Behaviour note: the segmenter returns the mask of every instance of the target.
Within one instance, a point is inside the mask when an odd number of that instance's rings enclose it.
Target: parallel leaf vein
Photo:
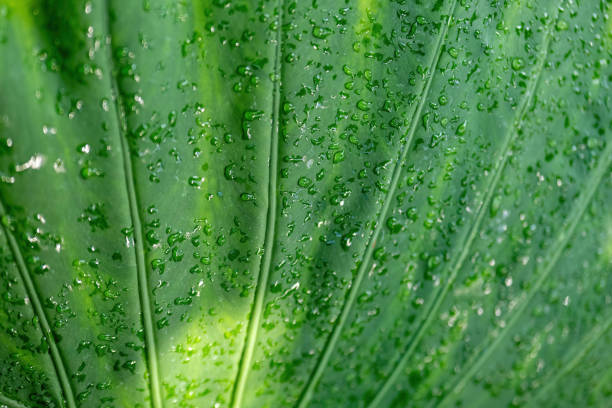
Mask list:
[[[458,246],[461,250],[448,265],[453,265],[445,284],[436,288],[433,294],[433,301],[425,313],[417,330],[410,340],[406,351],[370,404],[371,408],[378,406],[384,397],[398,378],[406,364],[409,360],[427,329],[434,319],[438,310],[450,289],[457,275],[469,253],[471,246],[477,235],[486,211],[496,189],[508,159],[510,148],[522,125],[522,121],[528,109],[531,104],[545,64],[551,38],[551,28],[553,24],[549,23],[538,58],[537,63],[527,88],[519,104],[513,125],[508,130],[504,138],[499,156],[500,160],[496,161],[491,177],[484,190],[484,198],[477,210],[476,216],[468,232]]]
[[[608,143],[595,170],[593,170],[585,188],[579,197],[557,238],[551,247],[552,252],[547,255],[543,264],[543,270],[539,273],[536,281],[523,298],[519,300],[517,306],[510,315],[507,324],[495,339],[489,344],[485,344],[474,353],[466,365],[468,369],[445,396],[439,406],[443,405],[460,392],[502,342],[526,310],[530,302],[546,280],[555,266],[590,202],[602,179],[604,174],[609,168],[612,161],[612,143]]]
[[[576,352],[562,366],[545,384],[536,394],[533,399],[534,402],[541,401],[559,380],[572,371],[582,360],[595,344],[612,326],[612,315],[607,320],[595,326],[574,348]]]
[[[375,230],[370,237],[362,260],[347,295],[340,314],[334,327],[325,345],[322,353],[297,404],[297,408],[305,408],[309,403],[313,395],[314,391],[324,372],[357,297],[360,287],[369,265],[385,219],[389,211],[390,205],[401,175],[402,168],[416,131],[421,113],[427,99],[449,27],[453,17],[457,0],[453,0],[449,8],[448,16],[445,23],[441,27],[439,36],[428,69],[428,77],[420,93],[420,99],[411,119],[411,124],[406,136],[403,148],[392,172],[392,178],[381,210],[376,222]]]
[[[1,221],[2,228],[5,234],[12,254],[17,266],[21,278],[24,283],[27,295],[32,305],[35,314],[38,319],[39,325],[48,344],[52,362],[68,408],[76,408],[74,393],[66,369],[63,356],[58,347],[54,337],[35,285],[20,248],[7,223]],[[0,217],[5,217],[7,214],[3,200],[0,196]]]

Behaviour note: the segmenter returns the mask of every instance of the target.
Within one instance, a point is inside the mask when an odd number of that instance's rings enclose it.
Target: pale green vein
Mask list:
[[[357,297],[360,287],[369,265],[379,236],[388,213],[392,199],[398,184],[407,154],[412,144],[421,113],[427,99],[446,36],[449,29],[457,1],[453,0],[449,8],[447,19],[440,29],[440,33],[428,69],[428,77],[420,93],[420,99],[411,119],[411,124],[405,139],[403,148],[392,172],[392,178],[381,210],[376,222],[376,227],[370,238],[358,270],[349,290],[340,314],[319,359],[297,404],[298,408],[305,408],[312,398],[314,391],[324,372]]]
[[[256,286],[253,304],[250,315],[246,338],[232,395],[231,407],[240,408],[241,406],[247,379],[253,356],[258,330],[263,312],[264,302],[271,266],[276,230],[277,202],[277,180],[279,143],[278,139],[279,129],[281,72],[282,37],[283,11],[284,4],[283,0],[279,0],[277,5],[278,13],[275,54],[272,123],[270,141],[270,156],[268,190],[268,202],[265,237],[264,242],[264,251],[260,266],[260,270]]]
[[[553,251],[545,257],[542,270],[535,274],[539,277],[522,299],[518,301],[515,309],[511,313],[507,324],[494,340],[490,344],[479,347],[466,364],[468,370],[460,376],[459,380],[437,406],[443,406],[454,396],[458,394],[478,371],[504,339],[526,310],[530,302],[549,276],[572,235],[578,223],[582,217],[604,175],[609,168],[612,161],[612,143],[608,143],[596,167],[568,217],[557,238],[551,247]]]
[[[28,408],[28,407],[20,402],[17,401],[0,394],[0,408],[2,408],[5,406],[9,408]]]
[[[606,389],[602,390],[603,387],[608,387],[611,383],[612,385],[612,369],[608,369],[603,373],[599,373],[599,379],[594,385],[589,388],[593,392],[606,393]]]
[[[574,369],[582,360],[587,353],[592,349],[595,344],[612,326],[612,316],[611,316],[603,322],[597,325],[586,335],[583,338],[574,348],[576,351],[572,357],[566,361],[563,365],[540,389],[536,394],[532,400],[534,404],[543,399],[546,395],[560,380]]]
[[[533,99],[547,56],[552,34],[552,28],[556,20],[556,16],[548,24],[533,73],[526,90],[517,109],[513,125],[509,127],[502,144],[499,157],[495,162],[491,177],[484,191],[484,197],[477,211],[476,216],[469,231],[463,238],[463,242],[456,246],[462,250],[448,263],[453,266],[444,286],[438,286],[434,291],[433,296],[434,300],[425,313],[417,330],[408,343],[407,349],[387,379],[370,404],[370,408],[378,406],[398,378],[429,326],[433,322],[439,308],[443,302],[464,262],[468,255],[472,244],[476,237],[489,204],[496,189],[508,159],[510,149],[522,125],[522,121]]]
[[[57,345],[47,318],[32,278],[24,260],[24,258],[18,243],[14,237],[11,231],[7,213],[2,199],[0,199],[0,215],[2,228],[5,234],[14,259],[17,265],[18,270],[25,287],[27,295],[31,303],[40,326],[41,330],[47,341],[55,372],[60,384],[68,408],[76,408],[75,398],[65,366],[63,358]]]
[[[149,376],[149,381],[151,396],[151,403],[154,408],[163,408],[159,378],[156,346],[147,275],[143,242],[143,229],[139,213],[138,197],[136,192],[132,161],[126,135],[127,123],[116,78],[111,40],[109,47],[110,80],[114,95],[118,125],[119,126],[126,187],[132,223],[137,271],[137,277],[140,306],[142,312],[145,347]],[[107,33],[110,37],[110,9],[109,0],[106,1]]]

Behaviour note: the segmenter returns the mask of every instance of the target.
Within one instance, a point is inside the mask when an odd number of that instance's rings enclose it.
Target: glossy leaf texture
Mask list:
[[[612,403],[612,170],[612,25],[609,0],[133,0],[0,0],[0,407],[216,407],[609,407]]]

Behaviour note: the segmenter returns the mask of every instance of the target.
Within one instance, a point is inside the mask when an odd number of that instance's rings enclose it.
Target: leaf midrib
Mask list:
[[[280,108],[281,65],[282,43],[282,33],[284,0],[278,0],[277,6],[278,10],[278,16],[275,53],[272,122],[270,138],[270,153],[268,191],[268,200],[264,244],[264,251],[257,280],[252,308],[247,329],[247,333],[238,370],[234,384],[230,406],[234,408],[242,407],[242,401],[255,346],[258,330],[263,312],[263,306],[270,273],[273,252],[275,243],[277,208],[277,191],[278,155],[279,145],[278,141]]]
[[[106,30],[110,40],[109,46],[110,86],[114,95],[114,100],[117,119],[126,187],[134,237],[134,247],[136,259],[138,291],[141,310],[142,314],[146,357],[149,374],[149,385],[151,396],[151,403],[154,408],[163,408],[159,378],[157,352],[149,292],[143,243],[143,229],[139,211],[139,201],[135,186],[133,165],[126,135],[127,123],[121,95],[116,76],[116,70],[113,52],[110,18],[110,0],[105,1],[106,9]]]
[[[431,60],[427,71],[429,75],[420,94],[420,99],[411,119],[411,125],[407,133],[402,151],[393,169],[391,182],[384,200],[382,209],[376,221],[376,227],[370,238],[358,270],[347,295],[340,314],[314,370],[311,375],[305,388],[296,404],[297,408],[305,408],[312,398],[314,391],[324,372],[357,297],[358,292],[371,260],[377,240],[389,210],[391,202],[398,185],[403,165],[412,144],[423,108],[427,99],[444,44],[454,13],[457,1],[453,0],[448,10],[448,17],[445,24],[441,27],[441,31]]]

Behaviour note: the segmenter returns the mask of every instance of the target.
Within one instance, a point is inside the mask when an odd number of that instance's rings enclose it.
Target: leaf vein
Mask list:
[[[425,313],[417,330],[408,343],[408,348],[370,404],[370,408],[376,407],[381,403],[383,398],[397,379],[434,318],[435,314],[445,298],[470,251],[472,243],[476,237],[488,206],[506,165],[510,148],[522,125],[522,121],[531,103],[541,76],[546,59],[551,38],[551,28],[554,23],[549,23],[537,64],[534,70],[534,74],[520,103],[513,124],[517,125],[510,127],[504,139],[501,149],[500,160],[496,162],[489,184],[485,187],[483,200],[478,208],[476,216],[472,225],[463,239],[463,243],[456,247],[463,248],[449,265],[454,265],[445,285],[438,287],[433,294],[434,301]]]
[[[120,133],[121,149],[127,194],[133,230],[134,245],[136,260],[139,301],[142,314],[146,355],[149,374],[149,384],[151,395],[151,403],[154,408],[159,408],[163,407],[160,387],[155,336],[149,291],[143,242],[143,229],[139,213],[139,200],[135,185],[133,166],[128,143],[125,133],[127,128],[126,117],[123,108],[122,99],[117,80],[115,63],[112,51],[112,41],[111,39],[109,60],[111,76],[111,87],[113,91],[118,124]],[[111,33],[110,20],[110,0],[106,0],[106,27],[109,37]]]
[[[16,263],[18,271],[25,286],[26,292],[38,321],[42,332],[48,343],[49,349],[55,372],[60,384],[66,403],[69,408],[76,408],[74,394],[65,366],[64,359],[58,347],[53,334],[30,272],[26,264],[22,253],[18,243],[12,233],[10,229],[5,222],[1,222],[3,230],[6,236],[11,252]],[[7,214],[4,202],[0,197],[0,217],[5,217]]]
[[[491,344],[480,347],[467,364],[468,370],[452,388],[450,392],[445,396],[440,404],[441,407],[452,395],[458,394],[503,340],[525,311],[528,305],[549,275],[574,232],[577,225],[589,204],[602,179],[604,174],[612,162],[612,143],[609,143],[605,149],[603,155],[588,181],[585,189],[579,198],[552,247],[554,249],[538,278],[528,293],[519,302],[518,306],[511,315],[508,323]],[[472,362],[477,355],[477,361]]]
[[[407,133],[404,146],[394,167],[390,184],[380,213],[376,221],[376,227],[369,240],[361,263],[343,304],[341,312],[333,329],[325,345],[321,355],[296,406],[300,408],[305,408],[309,403],[316,387],[326,368],[330,358],[354,304],[361,284],[368,268],[377,240],[390,207],[390,203],[398,184],[402,168],[413,140],[422,110],[427,99],[442,50],[452,19],[457,1],[453,0],[449,8],[449,13],[445,23],[441,28],[436,47],[429,65],[429,76],[421,90],[419,102],[411,118],[411,125]]]
[[[546,383],[536,394],[533,399],[534,402],[542,399],[560,379],[573,370],[581,361],[584,357],[592,348],[595,344],[612,326],[612,316],[611,316],[602,323],[597,325],[574,347],[577,351],[571,358],[566,361],[563,365]]]
[[[233,391],[230,406],[234,408],[241,408],[242,401],[250,367],[254,352],[257,335],[263,311],[265,294],[267,289],[271,266],[276,234],[277,200],[277,184],[279,137],[280,98],[281,74],[282,34],[284,0],[279,0],[277,5],[278,13],[275,54],[272,122],[270,140],[270,152],[268,194],[268,203],[264,242],[264,251],[260,266],[260,270],[256,285],[254,298],[249,320],[246,337]]]
[[[12,399],[4,395],[0,394],[0,405],[4,405],[10,408],[30,408],[18,401]]]

